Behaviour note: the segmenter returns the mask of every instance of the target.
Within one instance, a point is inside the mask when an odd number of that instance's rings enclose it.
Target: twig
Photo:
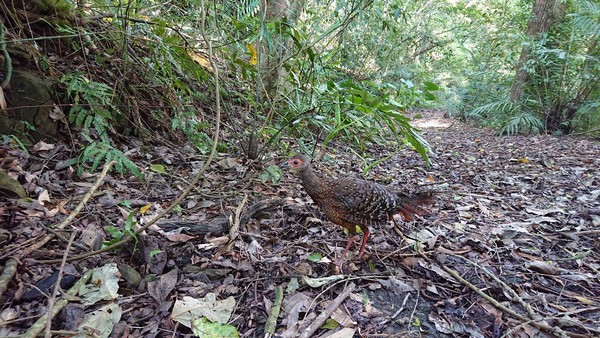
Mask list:
[[[444,264],[440,262],[436,262],[439,266],[457,280],[488,301],[497,308],[518,319],[525,322],[531,322],[532,325],[539,329],[549,332],[551,332],[559,336],[566,336],[578,338],[588,338],[589,336],[577,333],[567,332],[556,326],[551,326],[545,322],[539,322],[535,319],[530,320],[526,317],[507,307],[488,295],[471,283],[465,279],[456,271],[448,267]],[[430,263],[433,264],[432,260],[424,254],[420,253],[420,256]]]
[[[68,300],[65,297],[57,302],[51,313],[49,310],[47,316],[43,315],[29,328],[25,334],[20,337],[24,338],[34,338],[38,336],[44,329],[46,325],[47,318],[53,318],[68,304]],[[90,269],[80,278],[78,282],[73,285],[66,293],[69,296],[75,296],[78,292],[81,287],[91,278],[94,269]]]
[[[233,224],[229,231],[230,243],[231,244],[235,238],[236,239],[239,235],[239,229],[241,222],[241,214],[244,207],[247,201],[248,197],[247,195],[244,195],[244,197],[236,210],[235,215],[235,217],[233,221]]]
[[[273,305],[270,313],[265,325],[265,338],[271,338],[275,332],[277,321],[280,311],[283,298],[283,289],[281,285],[277,285],[275,288],[275,296]]]
[[[417,292],[417,297],[415,301],[415,304],[412,311],[409,319],[408,324],[411,325],[413,324],[413,319],[416,312],[420,297],[420,292]]]
[[[404,298],[402,303],[400,309],[395,312],[395,313],[389,318],[394,319],[405,309],[405,306],[410,295],[410,292],[407,292],[405,297]]]
[[[525,302],[514,290],[503,281],[488,270],[480,264],[478,264],[466,258],[459,255],[449,254],[449,255],[454,257],[459,258],[471,265],[475,268],[481,271],[501,286],[506,291],[512,296],[512,300],[518,302],[522,307],[526,309],[528,313],[531,320],[541,320],[542,317],[532,309],[530,305]]]
[[[64,271],[65,264],[72,244],[75,237],[76,232],[72,232],[67,244],[67,246],[64,251],[63,260],[59,269],[59,273],[52,292],[48,301],[47,311],[48,315],[47,325],[46,323],[45,337],[50,338],[51,336],[51,327],[52,321],[49,316],[53,309],[60,285]]]
[[[62,221],[59,225],[54,228],[59,229],[64,229],[81,211],[85,205],[100,185],[102,181],[106,176],[109,170],[115,163],[115,161],[111,161],[105,164],[101,173],[96,181],[92,186],[88,192],[77,206],[69,215],[66,219]],[[19,255],[20,259],[28,256],[34,251],[40,248],[52,239],[54,238],[54,234],[48,234],[43,238],[30,247],[22,251]],[[61,263],[63,260],[59,260],[54,263]]]
[[[337,309],[344,300],[353,292],[356,287],[355,283],[350,283],[342,293],[337,297],[333,301],[323,312],[319,314],[315,320],[303,331],[299,338],[309,338],[315,333],[318,328],[322,326],[331,315],[335,309]]]
[[[2,296],[7,289],[8,284],[12,279],[16,273],[17,269],[19,263],[17,259],[13,257],[10,257],[6,262],[3,270],[1,275],[0,276],[0,296]]]
[[[6,48],[6,43],[4,34],[5,32],[5,27],[3,23],[4,22],[0,22],[0,52],[1,50],[5,59],[5,78],[0,86],[3,90],[9,87],[12,76],[12,67],[13,69],[12,60],[10,54]],[[2,107],[3,111],[6,107]],[[2,91],[0,89],[0,94]]]
[[[247,200],[247,195],[245,195],[243,199],[236,209],[235,215],[233,220],[229,219],[229,224],[231,224],[229,231],[229,240],[227,244],[218,251],[214,256],[217,257],[225,252],[228,252],[234,244],[236,242],[234,241],[239,235],[239,228],[241,223],[241,214],[245,204]]]
[[[41,224],[38,225],[43,228],[48,232],[52,234],[58,239],[63,242],[68,243],[69,239],[64,236],[59,232],[45,225]],[[79,248],[83,250],[88,250],[89,248],[82,244],[75,242],[74,242],[70,245],[72,245]]]

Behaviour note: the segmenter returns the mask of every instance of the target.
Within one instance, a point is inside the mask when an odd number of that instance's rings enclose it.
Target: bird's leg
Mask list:
[[[361,246],[359,252],[358,257],[361,258],[363,253],[368,239],[370,234],[369,230],[366,226],[363,230],[362,228],[363,233],[363,237]]]
[[[345,249],[344,250],[339,260],[338,261],[337,265],[341,267],[347,253],[354,240],[354,238],[355,236],[351,234]]]

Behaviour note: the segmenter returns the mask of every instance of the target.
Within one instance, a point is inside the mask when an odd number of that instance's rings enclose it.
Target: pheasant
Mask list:
[[[342,262],[354,239],[357,234],[357,227],[361,229],[363,235],[358,257],[362,256],[370,234],[368,226],[380,226],[392,220],[395,214],[401,214],[405,220],[412,221],[414,215],[424,213],[422,207],[429,204],[433,201],[433,192],[416,193],[411,195],[391,192],[381,185],[374,182],[359,179],[349,178],[334,179],[327,177],[320,177],[315,174],[309,160],[305,155],[297,154],[283,164],[282,168],[288,168],[299,173],[303,186],[307,193],[330,221],[347,229],[351,236],[339,261]]]

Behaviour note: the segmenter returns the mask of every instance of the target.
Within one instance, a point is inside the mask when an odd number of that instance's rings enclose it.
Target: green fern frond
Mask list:
[[[538,133],[544,129],[544,124],[542,120],[535,116],[530,113],[522,112],[511,118],[506,121],[501,127],[498,132],[499,135],[508,135],[506,136],[514,135],[522,133]]]
[[[600,36],[600,6],[596,3],[589,1],[584,1],[579,4],[580,8],[578,12],[569,15],[572,19],[572,23],[574,28],[587,35],[591,35],[597,38]]]
[[[237,8],[237,18],[240,19],[247,17],[253,17],[257,15],[259,13],[260,9],[260,0],[245,0],[241,2],[241,3]]]
[[[518,111],[519,107],[518,105],[508,100],[501,100],[493,102],[480,106],[466,113],[466,117],[480,119],[484,119],[490,116],[494,116],[500,114],[507,116],[515,115]]]

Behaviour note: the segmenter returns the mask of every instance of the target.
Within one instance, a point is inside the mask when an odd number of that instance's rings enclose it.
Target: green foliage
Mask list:
[[[192,330],[195,336],[199,337],[222,338],[235,338],[239,337],[239,333],[236,327],[228,324],[214,323],[205,317],[201,317],[192,320]]]
[[[207,130],[211,127],[208,123],[200,121],[198,117],[193,112],[187,112],[185,113],[178,114],[172,118],[172,128],[175,130],[181,130],[192,143],[201,153],[206,154],[210,152],[213,140],[202,130]]]
[[[137,166],[119,150],[114,148],[111,144],[103,141],[98,142],[94,141],[88,144],[80,155],[78,175],[82,175],[84,169],[89,169],[90,173],[96,171],[101,164],[110,162],[111,161],[115,161],[114,167],[117,172],[123,174],[127,171],[130,172],[139,178],[143,178],[143,175]]]
[[[111,124],[115,119],[115,115],[120,115],[119,111],[112,103],[112,90],[107,85],[89,80],[81,73],[68,73],[63,76],[61,81],[66,87],[68,97],[74,102],[69,112],[69,122],[74,124],[80,131],[82,136],[88,143],[79,156],[79,175],[86,168],[93,172],[97,170],[100,165],[115,160],[115,171],[122,174],[127,170],[139,178],[143,178],[142,174],[135,164],[125,156],[122,152],[111,145],[108,133],[112,128]]]
[[[562,22],[554,24],[548,33],[536,39],[532,39],[523,35],[524,27],[509,27],[490,16],[489,23],[497,27],[505,27],[505,30],[495,30],[490,33],[483,29],[488,36],[480,38],[476,45],[472,60],[477,62],[477,70],[470,72],[469,81],[462,82],[454,80],[446,91],[444,104],[454,116],[460,116],[463,111],[469,111],[466,116],[476,118],[486,125],[499,129],[499,133],[506,134],[541,132],[566,133],[593,128],[599,120],[600,114],[596,104],[600,95],[600,75],[598,38],[600,31],[600,11],[597,4],[589,1],[569,2],[564,4],[567,14]],[[528,59],[523,68],[528,74],[523,93],[517,102],[506,105],[516,71],[507,67],[514,66],[519,57],[522,45],[528,48]],[[521,13],[531,13],[531,8],[514,7],[509,13],[517,14],[516,18],[524,24],[529,19]]]
[[[538,118],[534,115],[530,113],[524,112],[520,112],[517,114],[509,118],[503,123],[498,132],[501,135],[512,135],[522,133],[532,133],[537,134],[544,129],[544,123]]]
[[[307,256],[307,260],[311,262],[320,262],[323,258],[322,254],[317,252],[313,253],[312,253]]]
[[[281,170],[278,166],[274,165],[269,165],[265,170],[260,176],[261,181],[265,182],[270,181],[272,182],[270,183],[276,183],[280,181],[283,175],[282,171]]]
[[[104,227],[105,232],[111,237],[111,240],[104,242],[102,246],[109,246],[114,244],[122,240],[125,235],[131,236],[135,241],[137,246],[138,240],[134,232],[133,228],[137,223],[135,220],[135,212],[131,211],[126,219],[124,224],[123,229],[113,226],[108,226]]]
[[[406,108],[420,99],[426,100],[434,97],[430,92],[438,88],[432,82],[422,91],[416,90],[413,85],[404,83],[399,86],[391,84],[378,84],[366,81],[359,83],[348,80],[338,82],[329,81],[318,87],[314,100],[321,105],[311,110],[312,114],[305,114],[294,121],[294,128],[311,129],[310,124],[325,132],[322,144],[324,148],[334,139],[339,138],[354,145],[360,149],[366,149],[369,142],[384,144],[390,138],[396,141],[398,145],[409,144],[427,161],[428,144],[409,123],[410,119],[401,113]]]
[[[13,135],[2,135],[2,143],[3,145],[7,144],[8,145],[12,148],[19,148],[27,157],[30,155],[24,143],[17,136]]]
[[[85,140],[89,142],[94,141],[90,133],[92,126],[100,139],[100,140],[107,143],[109,142],[108,131],[111,127],[111,122],[114,118],[110,111],[119,112],[116,108],[112,106],[112,98],[113,94],[111,88],[104,84],[91,81],[84,76],[82,72],[66,73],[60,80],[66,87],[68,97],[72,100],[73,104],[69,112],[68,118],[70,123],[74,123],[76,127],[80,129]]]
[[[475,118],[488,125],[499,130],[497,134],[504,135],[512,135],[524,133],[529,133],[538,134],[544,130],[544,123],[535,114],[534,110],[525,111],[525,108],[508,100],[500,100],[476,108],[465,115],[470,118]]]

